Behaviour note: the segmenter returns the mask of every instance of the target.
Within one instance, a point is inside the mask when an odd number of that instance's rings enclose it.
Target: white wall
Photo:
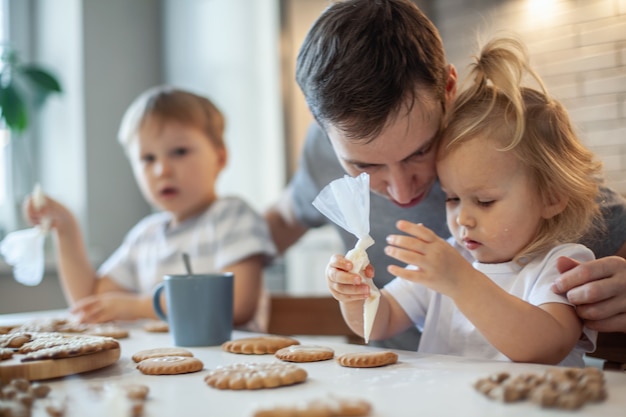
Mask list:
[[[543,78],[548,88],[567,108],[583,142],[598,155],[603,162],[609,186],[626,195],[626,0],[595,0],[581,1],[559,0],[512,0],[495,2],[491,0],[475,0],[471,2],[463,2],[459,0],[437,0],[432,3],[437,25],[443,37],[448,59],[463,71],[468,63],[470,55],[476,52],[477,35],[487,38],[499,33],[513,32],[519,35],[528,45],[532,64]]]
[[[149,211],[134,182],[129,165],[116,139],[117,128],[123,112],[135,96],[145,89],[161,81],[160,29],[161,25],[159,3],[152,0],[109,0],[105,2],[84,0],[40,0],[35,2],[37,46],[37,60],[44,62],[60,75],[64,91],[60,97],[55,97],[44,109],[40,126],[42,181],[44,189],[52,196],[67,204],[78,216],[85,232],[91,257],[99,263],[116,248],[129,228]]]
[[[280,84],[279,29],[279,17],[278,0],[164,0],[164,78],[166,82],[193,90],[206,95],[224,112],[227,122],[225,138],[229,152],[229,162],[218,183],[218,189],[222,195],[235,194],[242,196],[258,210],[262,210],[275,201],[285,182],[285,159],[282,151],[284,142]]]

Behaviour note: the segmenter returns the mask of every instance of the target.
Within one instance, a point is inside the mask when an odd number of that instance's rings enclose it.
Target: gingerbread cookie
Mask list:
[[[173,347],[163,347],[161,348],[155,348],[143,350],[135,353],[132,356],[133,361],[137,363],[147,359],[169,356],[174,356],[193,357],[193,353],[183,348]]]
[[[83,331],[83,334],[86,334],[96,336],[100,336],[111,337],[117,339],[127,338],[129,335],[129,331],[116,325],[112,324],[103,324],[99,325],[92,325]]]
[[[239,363],[227,366],[219,367],[209,373],[204,379],[209,386],[220,389],[242,390],[246,389],[250,390],[266,388],[272,388],[294,384],[302,382],[307,378],[307,372],[303,369],[293,364],[289,364],[280,362],[273,362],[271,363]]]
[[[282,406],[260,409],[254,413],[253,417],[327,417],[352,416],[354,417],[369,415],[372,408],[370,403],[366,400],[358,399],[336,398],[332,397],[327,399],[315,399],[303,404],[288,406]]]
[[[155,357],[143,360],[137,364],[137,368],[143,373],[147,375],[170,375],[196,372],[202,370],[204,365],[200,360],[194,357],[184,356],[165,356],[161,357]]]
[[[0,335],[0,348],[18,348],[28,342],[32,339],[32,335],[30,333],[22,332],[15,332],[17,333],[12,333]]]
[[[340,365],[345,367],[362,368],[380,367],[396,363],[398,359],[398,355],[396,353],[389,351],[382,351],[378,352],[366,352],[348,353],[337,357],[337,361]]]
[[[273,354],[280,349],[293,345],[298,345],[300,342],[292,338],[284,336],[261,336],[257,337],[252,337],[228,341],[222,344],[222,349],[230,353],[245,354]]]
[[[0,360],[2,360],[9,359],[13,357],[13,350],[8,348],[0,348]]]
[[[274,355],[279,359],[290,362],[311,362],[328,360],[334,358],[334,350],[328,347],[311,345],[293,345],[280,349]]]
[[[167,322],[163,321],[157,321],[156,320],[147,322],[143,325],[143,329],[148,332],[157,332],[157,333],[161,332],[166,333],[164,332],[169,332],[169,326]]]
[[[107,350],[119,348],[119,342],[113,338],[96,336],[80,335],[71,335],[56,333],[32,333],[30,340],[19,347],[18,353],[23,354],[22,362],[32,361],[44,359],[55,359],[79,356]]]
[[[587,402],[601,402],[607,397],[603,372],[596,368],[588,367],[586,368],[558,368],[550,369],[543,374],[521,374],[514,377],[505,372],[492,375],[478,380],[474,385],[475,389],[491,399],[507,403],[528,400],[537,404],[544,408],[558,408],[571,410],[580,408]]]

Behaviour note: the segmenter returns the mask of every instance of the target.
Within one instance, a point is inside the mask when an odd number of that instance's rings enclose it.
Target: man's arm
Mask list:
[[[578,315],[585,320],[585,326],[595,330],[605,332],[626,332],[626,244],[624,244],[615,255],[580,264],[569,258],[560,258],[558,264],[559,271],[563,274],[553,283],[553,292],[565,294],[570,302],[576,305]]]
[[[276,203],[267,210],[264,215],[270,229],[271,236],[278,250],[279,254],[283,254],[286,250],[294,244],[308,231],[307,227],[298,222],[294,215],[292,195],[290,188],[286,188],[281,195]]]

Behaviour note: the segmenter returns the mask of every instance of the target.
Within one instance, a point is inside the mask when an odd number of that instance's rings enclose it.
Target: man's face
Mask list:
[[[443,118],[443,110],[441,105],[433,100],[428,104],[415,103],[408,113],[405,106],[394,120],[390,120],[378,136],[371,140],[354,140],[347,138],[344,132],[332,125],[327,125],[326,130],[339,161],[349,175],[356,176],[365,171],[370,177],[370,187],[372,191],[388,199],[400,207],[413,207],[425,198],[436,180],[435,158],[437,134]]]

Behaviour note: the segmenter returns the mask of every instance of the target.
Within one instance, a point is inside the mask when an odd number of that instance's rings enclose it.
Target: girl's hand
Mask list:
[[[409,269],[394,265],[388,266],[388,271],[395,276],[419,283],[433,290],[454,298],[461,284],[475,272],[474,268],[446,241],[437,236],[434,232],[421,224],[416,224],[406,221],[398,221],[397,228],[409,235],[388,235],[387,240],[388,245],[385,249],[386,254],[397,260],[416,267],[416,269]]]
[[[370,291],[369,287],[363,280],[359,274],[350,272],[354,265],[342,255],[333,255],[330,260],[326,268],[326,277],[328,286],[334,298],[341,302],[345,302],[364,301],[369,295]],[[364,273],[367,279],[372,279],[374,275],[374,267],[370,264],[365,268]]]

